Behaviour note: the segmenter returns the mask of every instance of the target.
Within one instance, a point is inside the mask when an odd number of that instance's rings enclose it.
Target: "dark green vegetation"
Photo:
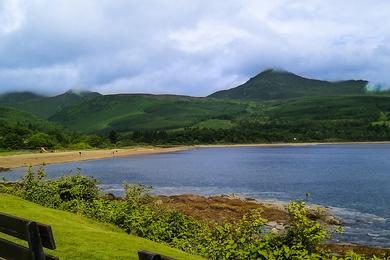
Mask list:
[[[3,120],[7,126],[0,126],[1,133],[17,132],[18,140],[14,143],[23,145],[10,145],[0,141],[0,149],[20,149],[46,147],[83,148],[132,145],[137,144],[176,144],[276,142],[347,141],[381,141],[390,139],[390,92],[366,91],[366,81],[358,80],[331,82],[307,79],[288,72],[266,70],[237,88],[215,93],[206,98],[170,95],[124,94],[110,95],[102,95],[92,92],[79,92],[71,91],[55,97],[45,97],[30,93],[13,93],[0,96],[0,107],[10,107],[33,114],[34,116],[13,110],[14,115]],[[26,145],[28,137],[31,133],[49,135],[52,142],[39,142],[34,145]],[[27,124],[26,118],[35,122],[39,121],[40,127],[34,127],[39,123]],[[19,129],[10,131],[9,124]],[[25,128],[31,129],[30,134],[26,134]]]
[[[193,126],[199,123],[212,119],[230,120],[246,112],[246,105],[228,101],[228,102],[210,99],[168,95],[108,95],[95,98],[76,106],[69,107],[49,118],[53,121],[63,124],[68,127],[85,133],[117,131],[124,132],[139,130],[154,130],[158,129],[163,130],[178,129]]]
[[[85,102],[85,101],[97,96],[100,96],[100,94],[95,92],[79,92],[71,90],[67,92],[57,96],[51,97],[42,96],[37,94],[28,92],[14,93],[10,93],[0,96],[0,106],[4,106],[16,108],[16,109],[28,112],[32,114],[46,119],[58,112],[67,107]]]
[[[20,149],[35,149],[41,147],[45,147],[52,148],[56,146],[60,146],[62,147],[69,146],[78,136],[66,130],[63,127],[39,118],[25,112],[23,112],[10,108],[4,108],[0,107],[0,148],[13,150]]]
[[[177,211],[161,207],[158,203],[159,199],[151,194],[149,188],[143,186],[125,184],[125,197],[121,199],[108,199],[97,186],[97,180],[79,175],[65,176],[55,180],[46,180],[44,172],[40,169],[35,172],[30,169],[19,183],[9,184],[0,184],[0,196],[6,192],[44,206],[76,213],[98,221],[115,225],[128,233],[183,250],[192,254],[200,255],[212,259],[328,259],[332,257],[331,253],[322,249],[322,245],[331,235],[330,229],[322,223],[313,220],[304,202],[291,202],[288,206],[289,223],[286,227],[284,232],[273,232],[266,228],[267,220],[262,217],[260,211],[254,210],[243,216],[240,220],[221,223],[200,221]],[[96,245],[89,245],[87,238],[77,250],[67,253],[77,258],[95,255],[94,249],[102,252],[103,248],[96,249]],[[123,251],[115,250],[108,244],[104,255],[108,257]],[[60,240],[59,245],[70,246],[65,237],[61,237],[59,233],[55,233],[55,237]],[[351,253],[344,259],[363,259]],[[63,220],[57,219],[60,232],[64,231],[59,224],[68,219],[69,215]],[[101,227],[99,238],[104,236],[106,231]],[[65,253],[64,248],[59,248],[58,252]],[[160,250],[167,249],[160,245]],[[79,227],[85,230],[79,223]]]
[[[367,81],[360,80],[358,81],[352,80],[335,82],[331,82],[304,78],[289,72],[274,70],[270,69],[263,72],[252,78],[244,84],[234,88],[217,92],[209,96],[210,97],[226,99],[234,99],[258,101],[285,99],[309,96],[326,96],[345,95],[364,94],[366,90]]]

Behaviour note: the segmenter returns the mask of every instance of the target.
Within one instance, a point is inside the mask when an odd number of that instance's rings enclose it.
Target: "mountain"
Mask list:
[[[208,97],[223,99],[233,99],[259,101],[283,99],[295,98],[309,96],[331,96],[364,94],[366,90],[367,81],[361,80],[353,80],[333,82],[311,79],[305,78],[286,71],[270,69],[262,72],[245,83],[237,87],[231,89],[219,91],[212,94]]]
[[[124,132],[138,130],[168,130],[200,125],[207,126],[225,127],[231,124],[231,119],[241,114],[245,113],[247,105],[232,101],[226,101],[204,98],[197,98],[184,96],[166,95],[124,94],[111,95],[99,96],[81,103],[65,108],[48,119],[52,121],[57,122],[71,129],[85,133],[100,132],[106,132],[112,130],[120,131]]]
[[[97,96],[102,95],[96,92],[80,91],[70,90],[65,93],[56,96],[50,97],[42,96],[32,93],[28,92],[12,93],[8,93],[0,96],[0,106],[16,108],[16,109],[30,113],[43,118],[48,118],[58,112],[67,107],[75,105],[86,101]]]
[[[81,133],[106,133],[112,130],[120,132],[128,132],[140,130],[178,130],[188,127],[223,129],[231,128],[239,124],[242,120],[262,123],[273,122],[290,122],[306,120],[316,121],[321,120],[361,120],[372,123],[383,122],[388,125],[387,116],[390,112],[390,97],[366,91],[367,82],[362,80],[355,80],[331,82],[304,78],[289,72],[274,70],[267,70],[254,77],[244,84],[232,89],[218,92],[203,98],[173,95],[127,94],[104,95],[94,92],[84,92],[72,90],[53,97],[47,97],[28,92],[18,93],[11,93],[0,96],[0,106],[10,107],[33,114]]]
[[[9,105],[26,102],[30,100],[39,99],[44,97],[42,96],[32,92],[10,92],[12,93],[8,93],[1,95],[0,96],[0,103],[3,105]]]

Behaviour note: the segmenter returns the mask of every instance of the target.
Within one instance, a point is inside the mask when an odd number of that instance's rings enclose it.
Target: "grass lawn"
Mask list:
[[[2,212],[48,224],[52,226],[53,231],[57,246],[55,251],[48,250],[49,253],[64,259],[138,259],[137,251],[142,249],[160,253],[178,259],[202,259],[199,257],[187,254],[179,250],[131,235],[130,236],[114,226],[97,222],[81,216],[67,212],[46,208],[11,195],[0,194],[0,212]]]
[[[33,153],[33,151],[24,150],[16,151],[10,151],[0,150],[0,156],[6,156],[15,155],[26,154]]]

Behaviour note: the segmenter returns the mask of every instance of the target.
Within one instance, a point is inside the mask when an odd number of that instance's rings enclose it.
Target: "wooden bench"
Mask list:
[[[46,254],[45,255],[43,248],[52,249],[53,251],[56,247],[51,227],[49,225],[41,224],[36,222],[21,218],[2,213],[0,213],[0,232],[8,235],[28,242],[28,247],[23,246],[2,238],[0,238],[0,259],[35,260],[42,260],[46,259],[50,260],[59,258]]]
[[[173,260],[173,258],[172,258],[155,253],[144,250],[140,251],[138,253],[139,260]]]

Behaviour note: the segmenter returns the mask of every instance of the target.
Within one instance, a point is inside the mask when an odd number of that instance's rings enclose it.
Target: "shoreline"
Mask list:
[[[158,147],[141,147],[127,148],[113,149],[91,150],[63,151],[59,152],[39,153],[30,153],[14,155],[10,155],[0,156],[0,169],[9,169],[13,169],[22,167],[53,164],[74,162],[79,161],[95,160],[107,158],[131,156],[162,153],[167,153],[191,149],[191,147],[183,146],[178,147],[170,147],[166,148]]]
[[[82,150],[66,151],[43,153],[30,153],[0,156],[0,170],[7,171],[7,170],[21,167],[52,164],[101,159],[115,157],[119,157],[143,155],[162,153],[168,153],[188,150],[200,148],[251,147],[296,147],[322,145],[374,144],[390,144],[390,141],[383,141],[379,142],[317,142],[309,143],[311,142],[301,143],[278,143],[240,144],[216,144],[202,145],[182,146],[164,147],[150,146],[126,148],[94,150]]]

